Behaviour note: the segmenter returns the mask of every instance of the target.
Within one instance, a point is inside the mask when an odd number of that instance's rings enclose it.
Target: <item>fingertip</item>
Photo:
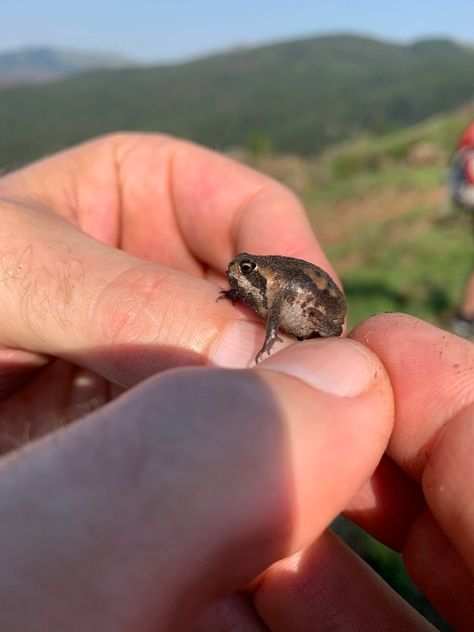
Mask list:
[[[370,342],[371,337],[380,335],[389,330],[403,330],[407,329],[412,332],[419,329],[430,328],[435,328],[433,325],[406,313],[398,312],[384,312],[370,316],[359,323],[350,331],[349,336],[364,343]]]
[[[365,347],[359,343],[349,339],[333,338],[311,340],[301,344],[295,344],[262,361],[261,367],[288,374],[303,380],[311,386],[329,394],[341,397],[356,397],[371,388],[383,368],[377,358]]]
[[[419,482],[427,462],[427,457],[437,439],[440,429],[462,408],[474,399],[474,346],[471,342],[407,314],[390,313],[373,316],[360,324],[350,334],[351,338],[368,346],[381,360],[390,378],[393,387],[397,417],[389,448],[389,455],[413,478]]]
[[[287,421],[295,492],[296,524],[292,550],[296,550],[312,541],[341,512],[360,487],[376,468],[386,448],[393,425],[393,401],[390,384],[380,362],[370,351],[354,341],[339,339],[323,339],[293,345],[260,364],[257,370],[271,387]]]

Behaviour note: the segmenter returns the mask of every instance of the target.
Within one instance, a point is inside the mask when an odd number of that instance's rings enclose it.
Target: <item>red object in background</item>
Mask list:
[[[474,121],[465,129],[460,138],[458,144],[458,149],[462,149],[471,147],[474,148]]]
[[[474,185],[474,156],[470,156],[472,157],[466,161],[464,172],[465,179],[469,184]]]

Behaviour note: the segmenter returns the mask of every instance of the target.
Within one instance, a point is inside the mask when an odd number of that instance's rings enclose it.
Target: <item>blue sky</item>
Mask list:
[[[0,0],[0,51],[30,45],[50,45],[91,50],[116,51],[141,60],[150,61],[178,60],[243,44],[251,45],[257,43],[330,32],[353,32],[373,35],[388,39],[406,41],[422,36],[446,36],[474,43],[474,0],[399,0],[388,2],[381,0],[196,0],[154,0],[82,0],[78,2],[63,0]]]

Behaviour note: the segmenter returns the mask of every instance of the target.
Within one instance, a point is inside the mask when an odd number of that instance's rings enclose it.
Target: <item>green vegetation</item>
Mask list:
[[[292,41],[251,49],[234,51],[178,65],[91,72],[52,84],[19,87],[0,91],[0,168],[8,169],[57,149],[99,134],[124,129],[168,132],[220,149],[243,146],[252,134],[264,138],[275,152],[315,155],[325,147],[364,131],[377,133],[399,129],[441,111],[447,111],[474,98],[474,50],[449,41],[421,42],[411,45],[399,45],[353,36],[331,36]],[[354,169],[350,159],[341,157],[334,171],[345,176]],[[407,152],[408,146],[391,147],[396,159]]]
[[[251,132],[247,137],[246,141],[245,146],[249,153],[254,162],[255,161],[271,154],[273,149],[272,142],[270,137],[264,134],[257,132]]]
[[[305,197],[314,225],[323,226],[338,221],[344,234],[342,239],[327,241],[326,246],[330,257],[343,279],[350,306],[350,321],[353,325],[371,314],[382,311],[404,311],[437,324],[443,324],[459,300],[461,290],[472,261],[472,218],[467,214],[451,208],[445,189],[446,167],[449,157],[464,126],[474,118],[474,104],[452,114],[439,116],[417,126],[378,137],[367,137],[331,150],[331,155],[321,159],[319,164],[322,183],[305,193]],[[334,165],[353,165],[344,175]]]
[[[472,239],[468,218],[460,216],[450,223],[433,220],[431,207],[427,206],[405,214],[403,218],[389,220],[377,226],[364,222],[356,236],[343,246],[335,246],[328,250],[336,266],[339,256],[345,257],[352,252],[361,255],[358,267],[345,271],[342,275],[350,307],[351,326],[373,313],[385,311],[403,311],[441,325],[458,303],[472,257]]]
[[[342,275],[350,306],[350,320],[352,325],[373,313],[384,311],[404,311],[438,324],[442,323],[459,299],[463,281],[470,263],[472,246],[467,226],[459,222],[449,228],[426,220],[428,209],[420,209],[402,220],[386,222],[382,228],[372,230],[368,227],[361,226],[361,234],[367,228],[367,232],[363,239],[355,239],[349,244],[346,252],[354,249],[368,253],[359,267]],[[427,226],[422,235],[418,234],[417,225],[420,221]],[[386,244],[384,249],[376,246],[382,241]],[[333,259],[337,262],[338,254],[335,248]]]
[[[344,178],[355,175],[359,172],[373,172],[382,171],[388,164],[405,162],[410,159],[410,154],[415,151],[417,147],[423,146],[431,148],[430,162],[439,162],[447,157],[453,151],[456,141],[464,127],[474,118],[474,106],[466,106],[458,112],[445,115],[439,115],[423,123],[380,136],[368,136],[361,137],[356,141],[351,141],[345,149],[341,147],[336,153],[330,165],[333,175],[337,178]]]

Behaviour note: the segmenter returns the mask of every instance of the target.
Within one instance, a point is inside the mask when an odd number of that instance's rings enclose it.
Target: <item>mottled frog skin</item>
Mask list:
[[[289,257],[273,255],[254,255],[240,252],[228,265],[227,274],[231,289],[222,291],[220,298],[229,298],[234,302],[238,300],[244,302],[266,321],[266,334],[264,343],[255,359],[257,364],[265,352],[269,354],[275,340],[281,340],[278,336],[278,329],[301,340],[316,337],[338,336],[342,334],[346,311],[346,301],[340,289],[328,274],[318,266],[303,260]]]

